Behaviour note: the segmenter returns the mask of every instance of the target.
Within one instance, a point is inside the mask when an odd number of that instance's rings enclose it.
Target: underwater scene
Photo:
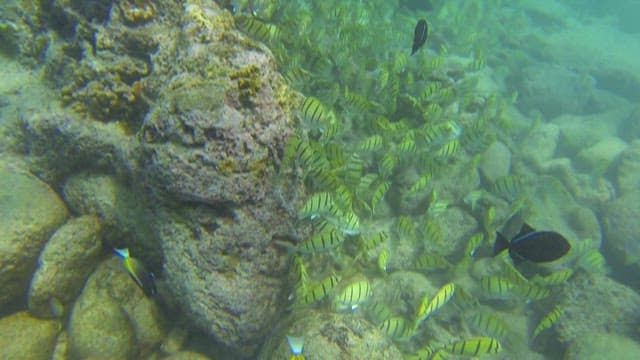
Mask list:
[[[640,0],[351,0],[2,0],[0,8],[0,359],[288,360],[381,359],[416,360],[441,359],[640,359],[640,20]]]

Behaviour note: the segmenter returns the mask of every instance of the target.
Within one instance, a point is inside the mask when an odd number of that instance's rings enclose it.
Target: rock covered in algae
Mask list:
[[[640,321],[640,296],[632,289],[605,276],[580,273],[562,288],[558,297],[558,307],[564,310],[564,314],[555,327],[559,340],[565,344],[569,344],[592,332],[602,332],[615,333],[625,336],[634,337],[637,331],[637,326]]]
[[[91,293],[80,295],[74,306],[69,323],[69,352],[76,358],[95,358],[126,359],[132,358],[134,354],[135,338],[134,330],[125,312],[116,301],[108,297],[103,299],[93,299]]]
[[[0,164],[0,231],[1,235],[0,240],[0,275],[0,306],[4,306],[13,301],[20,299],[24,294],[28,286],[29,279],[36,265],[36,260],[41,249],[49,237],[66,219],[68,214],[66,206],[54,191],[47,185],[29,173],[18,164],[13,164],[3,160]]]
[[[549,123],[544,123],[532,130],[524,139],[521,145],[521,152],[523,157],[533,163],[534,166],[544,169],[546,163],[550,161],[554,157],[558,144],[560,133],[559,127],[555,124]]]
[[[273,245],[273,238],[295,238],[297,232],[291,210],[301,201],[302,185],[276,173],[285,145],[296,125],[292,112],[297,96],[291,93],[276,70],[276,62],[268,49],[237,31],[231,14],[210,1],[193,0],[183,3],[153,3],[154,16],[135,25],[123,23],[122,0],[106,13],[83,2],[57,2],[48,5],[48,12],[62,15],[57,26],[51,16],[45,16],[59,32],[72,23],[77,30],[74,39],[50,46],[51,56],[44,69],[48,78],[63,90],[62,98],[84,117],[61,112],[24,114],[21,120],[22,135],[32,158],[31,169],[49,182],[62,183],[70,205],[81,214],[95,214],[102,220],[109,243],[121,241],[146,260],[150,258],[154,269],[162,260],[168,287],[185,311],[186,317],[242,357],[251,357],[285,305],[282,300],[283,276],[287,266],[287,254]],[[133,185],[129,194],[148,196],[156,214],[169,213],[167,221],[150,218],[150,224],[162,223],[156,227],[135,221],[136,215],[122,210],[134,196],[120,197],[119,185]],[[93,174],[116,174],[110,179],[96,175],[78,174],[78,168]],[[118,210],[109,211],[112,202]]]
[[[597,176],[602,176],[610,169],[622,152],[628,147],[627,143],[617,137],[607,137],[602,139],[592,146],[583,149],[577,154],[576,163],[577,169]]]
[[[553,64],[537,64],[523,69],[518,88],[522,89],[518,105],[525,114],[534,109],[540,110],[546,117],[555,117],[562,114],[584,114],[595,87],[592,83],[585,81],[583,76],[567,68]],[[574,94],[568,98],[566,94]]]
[[[294,119],[291,114],[293,99],[277,72],[274,58],[266,49],[249,40],[234,29],[232,16],[211,2],[189,1],[178,25],[186,36],[172,37],[159,47],[157,72],[169,86],[163,87],[146,120],[140,136],[148,144],[140,171],[144,182],[167,198],[183,203],[182,214],[159,225],[167,284],[190,320],[236,353],[239,359],[252,356],[286,304],[283,300],[283,275],[286,270],[286,254],[273,245],[272,239],[295,234],[294,219],[287,209],[295,208],[301,184],[288,184],[289,178],[276,173],[284,147],[294,128]],[[179,61],[185,71],[178,73],[164,62],[174,58],[176,41],[184,50]],[[248,89],[239,85],[251,83]]]
[[[598,331],[594,331],[585,334],[570,344],[563,359],[566,360],[592,360],[607,359],[634,360],[640,358],[640,345],[631,338],[620,335],[615,333]]]
[[[127,174],[132,171],[135,160],[134,152],[137,144],[134,139],[127,136],[121,127],[114,123],[105,124],[82,118],[72,113],[64,111],[50,112],[31,112],[23,114],[20,119],[21,136],[30,157],[29,169],[49,183],[58,183],[68,176],[75,173],[80,169],[101,170],[108,173]]]
[[[624,194],[635,190],[640,189],[640,140],[634,140],[626,150],[622,152],[619,163],[616,170],[616,175],[617,187],[620,193]]]
[[[33,317],[26,312],[19,312],[0,319],[0,349],[2,359],[21,359],[46,360],[51,358],[56,342],[56,338],[62,326],[60,322],[56,320],[44,320]]]
[[[180,351],[178,352],[163,358],[165,360],[212,360],[212,359],[204,355],[194,351]]]
[[[152,225],[160,218],[159,213],[153,213],[152,208],[144,194],[140,193],[141,189],[127,186],[122,179],[112,175],[88,172],[82,172],[71,176],[66,179],[63,186],[63,196],[70,209],[79,214],[96,215],[103,225],[105,243],[114,247],[129,247],[132,254],[137,254],[137,257],[142,258],[150,269],[161,269],[162,256],[157,239],[156,232]]]
[[[590,238],[599,246],[602,238],[599,222],[592,210],[579,204],[560,181],[554,178],[547,176],[542,176],[538,178],[538,185],[535,191],[529,198],[529,205],[526,212],[526,216],[525,220],[536,229],[546,229],[555,231],[560,233],[572,244],[581,239]]]
[[[509,174],[511,163],[511,153],[508,147],[500,141],[496,141],[485,150],[480,161],[480,168],[482,173],[486,179],[492,182],[501,177]]]
[[[327,359],[402,359],[402,354],[393,343],[372,324],[366,320],[359,313],[338,313],[309,309],[293,315],[291,319],[283,321],[284,325],[272,332],[258,358],[262,360],[273,359],[289,358],[291,354],[286,339],[286,334],[304,338],[303,354],[306,358]]]
[[[615,199],[605,204],[603,208],[603,215],[605,226],[606,241],[604,245],[609,255],[618,263],[627,265],[636,262],[640,261],[640,243],[638,240],[638,234],[640,234],[640,206],[638,205],[640,200],[640,190],[626,193]]]
[[[56,302],[68,306],[78,294],[84,283],[95,267],[102,249],[101,238],[102,227],[98,219],[94,216],[82,216],[68,221],[55,232],[46,244],[38,259],[38,266],[31,280],[28,297],[28,306],[31,313],[40,317],[62,316],[51,312],[55,309]]]
[[[144,293],[130,277],[122,265],[122,261],[114,256],[100,264],[87,281],[80,296],[74,305],[69,322],[69,352],[77,357],[84,358],[91,357],[117,359],[135,358],[149,354],[164,338],[164,319],[154,299],[146,297]]]

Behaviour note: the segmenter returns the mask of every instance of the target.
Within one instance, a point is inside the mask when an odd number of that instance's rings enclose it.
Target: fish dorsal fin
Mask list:
[[[494,245],[494,250],[493,248],[494,253],[493,255],[495,256],[501,252],[509,247],[509,243],[507,239],[500,232],[496,232],[496,239]]]
[[[529,225],[525,223],[524,222],[520,229],[519,233],[515,236],[515,238],[519,238],[523,236],[536,231],[536,230]]]

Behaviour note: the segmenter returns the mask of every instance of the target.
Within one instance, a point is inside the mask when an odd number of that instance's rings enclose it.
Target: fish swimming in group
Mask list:
[[[148,296],[153,296],[157,294],[157,289],[155,283],[155,277],[153,273],[146,270],[143,263],[139,260],[130,256],[130,253],[128,248],[119,249],[114,247],[113,251],[118,257],[122,258],[124,267],[135,282],[144,292]]]
[[[425,19],[420,19],[417,24],[414,31],[414,36],[412,50],[411,55],[414,55],[425,43],[427,39],[428,33],[428,25]]]
[[[563,236],[558,233],[551,231],[537,231],[527,224],[523,224],[518,234],[509,242],[501,233],[497,232],[496,240],[494,246],[494,256],[507,249],[509,254],[515,265],[523,261],[528,261],[538,263],[550,262],[558,259],[565,255],[570,249],[570,244]]]

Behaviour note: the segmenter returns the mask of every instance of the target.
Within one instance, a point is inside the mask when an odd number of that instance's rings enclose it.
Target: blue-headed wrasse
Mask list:
[[[153,296],[158,292],[155,284],[155,277],[153,273],[146,270],[143,263],[139,260],[130,256],[129,249],[127,248],[119,249],[114,247],[113,251],[118,257],[122,258],[124,267],[135,282],[144,292],[148,296]]]

